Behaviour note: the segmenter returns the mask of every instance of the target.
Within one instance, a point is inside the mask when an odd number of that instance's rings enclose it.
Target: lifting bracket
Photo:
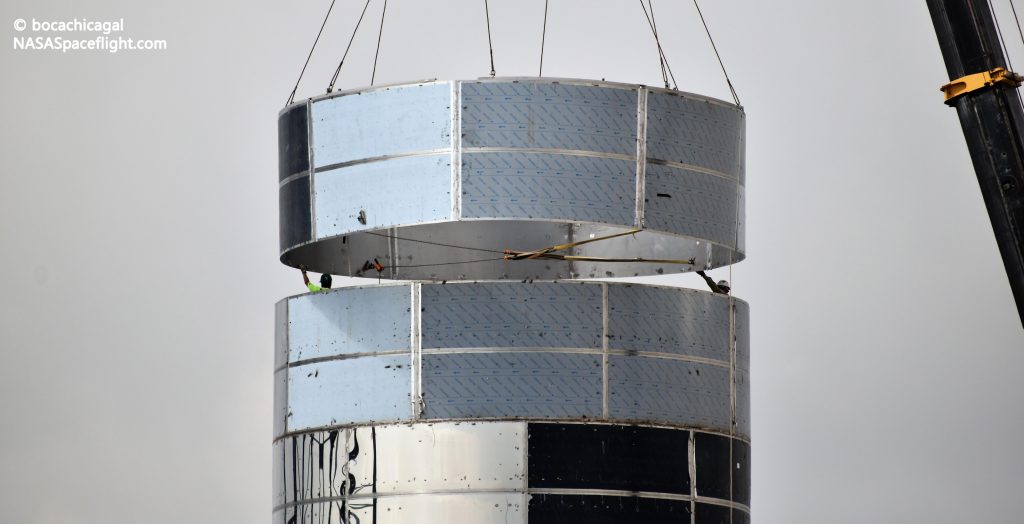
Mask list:
[[[1024,77],[1001,67],[997,67],[991,70],[964,76],[944,85],[940,89],[945,95],[945,104],[953,106],[958,98],[969,93],[994,86],[999,85],[1015,88],[1020,86]]]

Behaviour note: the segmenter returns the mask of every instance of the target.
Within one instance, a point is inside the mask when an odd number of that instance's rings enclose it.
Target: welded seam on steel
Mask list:
[[[312,101],[307,98],[306,103],[307,145],[308,149],[309,177],[309,197],[310,207],[309,211],[310,219],[310,235],[311,240],[317,239],[316,222],[315,189],[314,169],[315,161],[314,143],[313,124]]]
[[[601,283],[602,301],[602,334],[601,338],[602,342],[602,418],[608,419],[610,415],[610,393],[609,378],[610,372],[609,367],[610,363],[609,352],[609,289],[607,283]]]
[[[636,180],[635,201],[635,217],[634,226],[640,228],[645,227],[645,186],[647,153],[646,152],[647,128],[647,90],[643,88],[637,90],[638,101],[637,108]]]
[[[497,494],[518,495],[577,495],[590,496],[633,497],[647,499],[684,501],[696,502],[750,512],[749,506],[723,499],[657,492],[599,489],[568,489],[546,488],[528,488],[524,490],[498,488],[498,489],[460,490],[417,490],[396,492],[354,493],[348,496],[317,497],[288,502],[274,507],[273,512],[298,506],[335,502],[343,500],[353,501],[386,498],[432,495],[436,496],[447,495],[493,495]]]
[[[462,184],[461,180],[462,174],[461,145],[461,82],[452,82],[451,103],[451,186],[451,220],[460,220],[462,215]]]
[[[421,329],[421,284],[413,283],[410,287],[410,310],[411,314],[410,323],[410,367],[411,371],[410,384],[410,400],[412,419],[417,420],[422,416],[422,384],[421,380],[422,374],[422,358],[420,349],[422,344]]]

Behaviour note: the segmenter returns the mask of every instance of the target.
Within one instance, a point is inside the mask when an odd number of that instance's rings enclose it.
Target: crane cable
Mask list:
[[[286,106],[292,104],[297,91],[297,89],[306,69],[317,44],[335,4],[336,0],[332,0],[328,10],[325,16],[320,29],[308,54],[305,62],[301,70],[295,85],[286,103]]]
[[[741,106],[739,98],[729,77],[719,52],[718,51],[706,22],[699,6],[697,0],[692,0],[700,18],[719,63],[726,80],[728,87],[737,106]]]
[[[987,3],[992,15],[995,26],[996,26],[998,39],[1003,49],[1003,53],[1007,63],[1008,68],[1013,71],[1012,61],[1009,56],[1009,52],[1002,34],[999,20],[991,0],[987,0]]]
[[[378,38],[370,84],[372,86],[374,85],[375,75],[379,53],[387,7],[387,0],[384,0],[382,15],[379,31]]]
[[[542,38],[540,56],[540,61],[539,66],[538,77],[542,77],[543,67],[544,52],[546,35],[546,30],[548,14],[548,8],[549,0],[545,0],[544,14],[542,30]]]
[[[667,59],[663,50],[653,18],[653,6],[650,7],[650,13],[648,13],[648,6],[644,4],[644,0],[640,0],[640,4],[644,13],[655,40],[659,55],[659,61],[665,89],[670,89],[669,77],[671,70],[670,66],[667,66]],[[672,75],[672,81],[675,82],[674,75]],[[668,74],[665,73],[667,69]]]
[[[1009,0],[1010,5],[1014,16],[1019,35],[1020,35],[1022,44],[1024,44],[1024,30],[1022,30],[1019,18],[1013,2],[1013,0]]]
[[[487,30],[489,51],[490,57],[490,76],[493,78],[496,74],[494,62],[493,50],[489,12],[489,4],[488,0],[484,0],[485,8],[486,24]]]
[[[344,53],[327,89],[327,94],[332,92],[339,75],[342,67],[351,47],[357,32],[365,15],[371,0],[367,0],[351,36]]]

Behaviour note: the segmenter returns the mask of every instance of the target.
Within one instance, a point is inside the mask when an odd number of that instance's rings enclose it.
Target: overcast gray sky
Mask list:
[[[273,303],[303,290],[299,274],[277,262],[276,122],[329,2],[77,1],[6,0],[0,5],[2,94],[0,217],[0,510],[6,523],[265,522],[270,518]],[[733,269],[734,293],[750,302],[752,322],[753,518],[759,523],[1017,522],[1024,479],[1024,379],[1024,338],[955,113],[940,101],[945,72],[924,1],[908,0],[705,0],[705,13],[748,115],[747,260]],[[486,76],[489,71],[482,0],[390,0],[377,72],[377,83]],[[657,54],[639,6],[628,0],[551,0],[545,75],[660,84]],[[164,51],[68,52],[13,50],[14,20],[74,19],[125,19],[124,37],[167,40]],[[690,2],[653,0],[663,44],[681,89],[728,99],[724,82]],[[498,76],[536,75],[544,0],[490,0]],[[298,96],[323,93],[363,2],[339,0]],[[375,0],[340,78],[344,88],[368,85],[382,0]],[[697,286],[696,276],[656,277],[655,282]],[[1012,57],[1024,65],[1024,47],[1013,37]],[[1008,0],[993,0],[1008,25]]]

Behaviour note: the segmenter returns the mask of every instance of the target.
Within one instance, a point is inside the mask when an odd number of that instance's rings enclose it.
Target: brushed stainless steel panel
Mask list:
[[[638,356],[612,356],[609,360],[610,419],[615,420],[631,420],[680,424],[714,429],[728,433],[731,425],[730,369],[710,365]]]
[[[288,395],[289,409],[287,431],[293,431],[343,424],[404,420],[411,418],[410,407],[410,357],[406,355],[396,356],[377,356],[321,362],[289,368]]]
[[[409,284],[361,288],[352,287],[302,295],[288,300],[288,357],[290,362],[349,354],[409,350],[410,339]]]
[[[451,156],[445,155],[403,157],[333,169],[316,174],[314,185],[316,208],[315,222],[317,238],[324,238],[356,232],[449,219],[451,215],[450,195],[451,189]]]
[[[438,423],[382,426],[356,429],[360,445],[360,456],[354,461],[351,471],[361,489],[356,494],[366,494],[372,492],[387,494],[420,492],[520,490],[525,484],[524,444],[526,440],[526,424],[522,422]]]
[[[651,228],[705,239],[729,246],[735,246],[737,239],[737,182],[722,177],[676,167],[648,163],[646,168],[645,213],[646,225]]]
[[[628,226],[634,224],[635,204],[635,160],[531,152],[466,152],[462,153],[462,216],[468,218],[483,218],[492,217],[537,219],[542,218],[598,222]]]
[[[720,361],[727,365],[730,361],[729,348],[729,297],[690,290],[638,285],[609,285],[609,349],[655,352],[712,359]]]
[[[357,160],[406,153],[450,148],[451,120],[450,116],[451,90],[449,82],[436,84],[399,86],[318,100],[312,104],[313,156],[316,168]],[[356,193],[369,193],[379,188],[364,186]]]
[[[542,80],[537,82],[462,82],[462,121],[463,147],[489,147],[569,149],[635,155],[636,131],[636,89],[623,89],[550,83]]]
[[[592,355],[525,352],[521,353],[455,354],[423,354],[423,386],[426,408],[423,416],[428,419],[491,417],[553,418],[594,418],[600,416],[602,403],[602,375],[600,355]]]
[[[692,165],[717,171],[739,180],[742,162],[740,154],[743,129],[743,111],[736,107],[693,98],[674,93],[651,91],[648,95],[647,136],[647,154],[649,158]]]
[[[601,309],[601,291],[599,285],[568,283],[555,284],[549,283],[524,284],[517,282],[462,283],[455,285],[423,285],[422,312],[422,348],[551,347],[582,348],[600,349],[602,332]]]

